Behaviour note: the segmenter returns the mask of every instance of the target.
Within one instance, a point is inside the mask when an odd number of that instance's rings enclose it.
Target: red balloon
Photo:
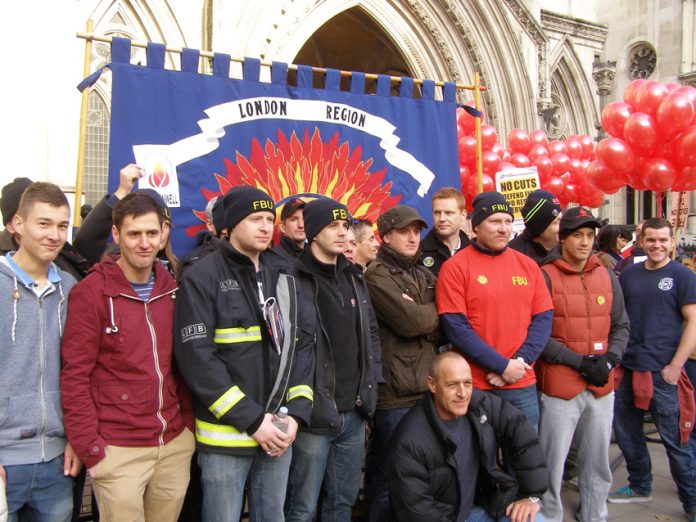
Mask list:
[[[539,145],[543,145],[544,147],[548,147],[548,139],[546,134],[543,130],[537,129],[532,131],[529,135],[532,145],[532,146],[536,144]]]
[[[640,87],[648,81],[641,78],[633,81],[625,88],[623,97],[623,101],[628,104],[635,107],[636,103],[636,98],[637,92]]]
[[[639,112],[643,112],[655,116],[660,104],[669,93],[667,87],[662,83],[655,81],[649,81],[639,87],[636,96],[635,110]]]
[[[654,118],[647,114],[640,112],[631,114],[626,122],[624,128],[624,137],[626,141],[633,149],[637,153],[643,154],[650,157],[659,143],[659,136],[657,124]]]
[[[495,184],[492,177],[489,175],[484,173],[482,176],[482,184],[483,192],[490,192],[495,190]],[[477,175],[472,175],[467,181],[467,187],[466,185],[467,192],[473,196],[478,194],[477,185]]]
[[[509,149],[513,154],[518,153],[526,155],[528,153],[532,143],[530,138],[527,132],[521,129],[515,128],[510,131],[508,138],[508,143]]]
[[[567,153],[570,158],[580,159],[583,154],[583,149],[582,144],[579,138],[575,137],[576,138],[570,138],[566,140],[565,144],[567,149]]]
[[[604,196],[600,190],[590,183],[585,183],[579,187],[578,204],[592,208],[596,208],[603,205],[604,200]]]
[[[564,189],[564,184],[563,180],[559,177],[555,176],[551,176],[543,185],[543,188],[558,197],[563,193]]]
[[[687,166],[696,165],[696,126],[692,126],[677,136],[674,140],[672,146],[673,159],[678,165]]]
[[[552,160],[546,156],[539,156],[532,162],[532,166],[536,167],[541,180],[545,179],[553,175],[554,166]]]
[[[467,164],[475,161],[476,157],[476,139],[471,136],[460,136],[458,140],[459,156],[460,160],[460,164],[463,163]]]
[[[593,138],[588,135],[583,135],[579,138],[582,145],[583,153],[582,158],[589,159],[593,153],[595,149],[595,143]]]
[[[675,182],[672,188],[675,191],[687,191],[696,190],[696,166],[688,166],[683,168],[679,171]]]
[[[553,164],[553,173],[555,176],[559,176],[569,170],[570,160],[567,154],[561,153],[556,153],[551,155],[551,160]]]
[[[660,130],[664,139],[669,139],[675,136],[690,126],[693,121],[696,114],[696,107],[692,101],[686,94],[678,93],[670,93],[660,104],[656,114],[656,120]]]
[[[501,144],[497,143],[496,142],[490,150],[497,154],[501,159],[502,161],[505,151]]]
[[[626,178],[613,170],[600,161],[594,161],[589,166],[586,173],[587,180],[594,186],[603,192],[609,194],[615,193],[626,184]]]
[[[498,140],[497,132],[494,126],[487,125],[481,125],[481,136],[482,146],[483,150],[490,150],[495,144]]]
[[[528,155],[529,159],[533,162],[540,156],[548,156],[549,154],[548,150],[542,145],[538,144],[534,144],[531,148]]]
[[[527,167],[531,165],[530,159],[524,154],[520,153],[514,153],[510,158],[510,162],[517,167]]]
[[[511,157],[511,153],[507,150],[504,150],[502,157],[503,162],[509,162]]]
[[[578,180],[584,175],[586,167],[581,160],[576,159],[571,157],[569,164],[569,172],[573,180]]]
[[[462,180],[462,182],[467,179],[471,174],[471,169],[466,165],[460,165],[460,180]]]
[[[559,140],[554,140],[549,143],[548,149],[551,156],[557,153],[567,154],[567,147],[565,143]]]
[[[571,183],[572,183],[572,177],[570,173],[571,172],[566,172],[559,176],[560,178],[564,183],[564,184]]]
[[[498,154],[491,150],[487,150],[483,152],[482,157],[483,170],[485,174],[493,175],[498,171],[502,160]]]
[[[569,202],[578,202],[579,192],[577,185],[570,183],[565,183],[563,192],[562,197]]]
[[[693,105],[696,109],[696,88],[687,84],[686,86],[682,86],[674,91],[672,91],[675,95],[680,94],[686,95],[692,102]],[[696,125],[696,115],[692,121],[692,125]]]
[[[501,163],[498,171],[500,171],[518,168],[517,166],[512,163],[506,162],[507,161],[502,161]]]
[[[663,158],[653,158],[638,167],[644,182],[648,189],[656,192],[669,190],[675,182],[677,176],[677,172],[674,166],[670,161]]]
[[[627,103],[621,102],[613,102],[606,105],[602,111],[601,118],[601,124],[605,131],[612,136],[623,138],[624,125],[628,118],[634,111],[633,107]]]
[[[628,179],[627,184],[637,190],[648,190],[648,188],[645,184],[642,175],[642,173],[636,170],[627,174]]]
[[[680,84],[673,82],[669,82],[665,84],[665,86],[668,90],[669,94],[670,93],[677,89],[681,87],[681,84]]]
[[[609,167],[609,168],[618,172],[627,172],[633,170],[635,163],[634,154],[630,146],[625,142],[617,138],[605,138],[598,143],[597,148],[597,158]]]

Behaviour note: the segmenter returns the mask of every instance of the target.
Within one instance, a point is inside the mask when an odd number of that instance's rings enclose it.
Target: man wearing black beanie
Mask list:
[[[456,349],[465,356],[471,365],[474,387],[500,395],[522,411],[533,426],[537,429],[539,417],[535,375],[532,366],[542,352],[549,338],[553,313],[553,306],[545,281],[537,264],[528,257],[507,247],[512,228],[513,210],[501,193],[488,192],[477,195],[473,202],[472,225],[476,235],[475,242],[444,263],[437,281],[436,302],[445,334]]]
[[[321,198],[307,203],[303,213],[308,246],[299,255],[295,265],[303,299],[302,307],[310,311],[316,321],[314,329],[316,367],[314,379],[316,395],[309,429],[301,428],[294,445],[288,490],[286,522],[313,520],[323,482],[322,520],[350,520],[352,507],[358,496],[364,451],[365,420],[374,414],[379,382],[383,382],[380,359],[380,348],[377,324],[362,271],[346,259],[343,252],[351,216],[345,206],[331,199]]]
[[[223,198],[225,210],[223,223],[229,234],[229,241],[221,241],[220,248],[193,265],[182,277],[176,303],[174,351],[179,367],[194,395],[195,403],[197,448],[203,489],[203,522],[237,521],[242,510],[246,477],[252,520],[283,520],[286,487],[291,453],[290,449],[300,424],[308,425],[314,397],[311,319],[300,305],[295,276],[283,272],[278,255],[268,250],[275,218],[275,204],[268,195],[254,186],[233,187]],[[276,415],[283,406],[288,415],[280,429]]]
[[[561,216],[561,209],[558,199],[552,193],[539,189],[531,192],[528,196],[525,204],[521,211],[526,229],[509,243],[509,247],[514,249],[530,257],[538,264],[559,244],[558,233]]]

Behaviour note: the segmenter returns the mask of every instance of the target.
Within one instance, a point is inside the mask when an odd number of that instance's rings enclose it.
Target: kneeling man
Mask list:
[[[484,391],[473,389],[471,370],[465,359],[456,352],[446,352],[433,359],[428,378],[429,393],[403,418],[392,440],[392,452],[387,470],[392,506],[398,521],[444,520],[477,522],[499,520],[507,517],[513,522],[541,520],[539,498],[548,488],[548,472],[535,430],[520,411],[499,397]],[[497,457],[502,448],[502,461]]]

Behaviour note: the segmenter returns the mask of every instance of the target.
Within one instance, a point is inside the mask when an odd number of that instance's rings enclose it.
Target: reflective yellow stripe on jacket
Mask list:
[[[290,401],[299,397],[304,397],[309,400],[313,402],[314,398],[314,393],[310,386],[304,385],[300,385],[289,388],[287,392],[286,401]]]
[[[245,395],[238,386],[234,386],[229,389],[208,408],[212,412],[215,417],[219,419],[241,400]]]
[[[196,440],[201,443],[212,446],[231,447],[254,447],[259,446],[257,442],[244,432],[241,432],[232,426],[226,425],[218,425],[209,423],[196,419]]]
[[[225,328],[215,329],[214,334],[214,342],[220,344],[228,344],[255,341],[262,341],[260,326],[252,326],[248,328]]]

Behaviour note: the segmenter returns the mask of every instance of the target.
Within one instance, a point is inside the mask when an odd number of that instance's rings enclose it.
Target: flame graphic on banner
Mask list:
[[[319,129],[315,128],[311,138],[307,129],[301,142],[294,131],[289,140],[282,131],[278,131],[277,145],[268,139],[264,149],[256,138],[252,139],[250,158],[236,152],[236,164],[225,157],[226,173],[224,177],[216,173],[219,191],[201,190],[206,200],[224,194],[233,186],[246,185],[254,186],[266,192],[277,202],[296,194],[311,196],[327,196],[344,203],[355,218],[368,219],[374,223],[380,214],[398,203],[400,195],[390,196],[391,182],[381,185],[387,169],[369,173],[373,160],[362,161],[362,146],[356,146],[351,153],[348,141],[339,144],[338,132],[327,142],[323,142]],[[188,227],[185,232],[192,237],[205,228],[204,224]],[[194,214],[204,223],[205,219],[204,211],[193,210]]]
[[[158,161],[149,177],[149,182],[152,186],[160,188],[166,187],[169,183],[169,179],[170,177],[168,173],[159,161]]]

